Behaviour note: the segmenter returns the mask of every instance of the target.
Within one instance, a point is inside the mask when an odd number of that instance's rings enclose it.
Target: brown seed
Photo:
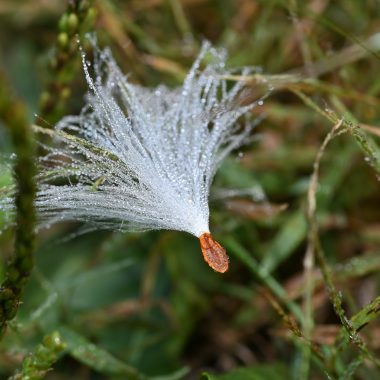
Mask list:
[[[223,273],[227,271],[228,269],[229,260],[225,249],[218,243],[212,238],[211,234],[207,233],[203,233],[199,238],[202,252],[204,259],[211,268],[218,272]]]

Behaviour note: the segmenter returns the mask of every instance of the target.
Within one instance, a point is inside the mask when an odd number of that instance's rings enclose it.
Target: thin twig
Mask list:
[[[35,232],[35,218],[34,201],[36,188],[34,180],[35,168],[35,145],[33,137],[32,130],[29,126],[24,105],[18,100],[9,95],[11,92],[4,78],[0,75],[0,118],[4,123],[8,130],[13,144],[16,155],[16,162],[14,168],[14,173],[17,189],[15,197],[16,215],[16,225],[14,251],[14,255],[7,266],[5,278],[0,288],[0,339],[4,333],[8,322],[15,317],[23,290],[33,267],[33,257]]]
[[[316,202],[316,196],[318,184],[319,169],[321,160],[326,148],[329,143],[336,135],[343,122],[339,121],[328,134],[319,150],[313,166],[313,170],[308,189],[308,204],[307,215],[309,223],[308,242],[307,248],[304,260],[304,275],[305,281],[304,304],[304,309],[305,315],[304,319],[303,332],[305,339],[310,340],[314,326],[313,317],[313,311],[312,298],[314,290],[314,285],[315,281],[313,277],[315,261],[315,251],[314,242],[315,234],[317,234],[317,226],[315,222]],[[303,356],[304,358],[302,369],[302,376],[306,377],[309,369],[310,353],[310,346],[304,346]]]
[[[59,21],[59,31],[54,53],[50,63],[52,73],[50,82],[46,85],[46,90],[42,92],[40,99],[40,117],[52,123],[56,122],[63,114],[64,107],[71,93],[70,84],[74,77],[80,67],[79,51],[77,41],[79,36],[90,30],[95,21],[96,15],[96,11],[92,6],[92,0],[68,0],[66,12],[62,16]]]
[[[374,363],[380,367],[380,361],[371,354],[366,345],[359,335],[352,322],[346,315],[342,305],[342,297],[335,287],[332,278],[330,269],[325,258],[325,256],[319,240],[318,225],[316,214],[316,193],[317,189],[320,163],[321,159],[326,148],[329,143],[334,137],[340,133],[339,130],[343,124],[343,120],[339,120],[326,137],[317,155],[314,165],[313,173],[310,182],[308,192],[308,201],[307,213],[309,224],[308,245],[305,259],[307,272],[314,261],[314,254],[318,260],[322,273],[335,313],[339,318],[348,335],[350,341],[357,346],[362,353]]]

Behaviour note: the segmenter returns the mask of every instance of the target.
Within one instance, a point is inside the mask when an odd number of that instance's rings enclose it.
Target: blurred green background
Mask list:
[[[0,344],[0,378],[29,379],[183,379],[326,379],[380,379],[379,275],[380,261],[380,156],[378,148],[380,132],[380,4],[378,0],[222,0],[120,0],[76,1],[44,0],[24,1],[0,0],[0,69],[17,96],[25,102],[30,122],[49,127],[65,115],[79,113],[87,90],[80,62],[77,35],[86,51],[90,51],[83,34],[95,31],[100,47],[110,46],[117,63],[133,82],[153,87],[161,82],[169,86],[179,85],[205,38],[229,51],[229,67],[257,66],[263,72],[243,79],[252,91],[263,80],[275,88],[263,106],[252,111],[252,118],[264,116],[250,143],[229,157],[218,172],[211,194],[211,228],[216,239],[229,251],[231,268],[225,276],[212,272],[203,260],[197,239],[184,233],[168,231],[121,234],[101,231],[75,237],[79,224],[59,224],[38,234],[34,269],[21,300],[21,306]],[[313,167],[323,141],[339,118],[345,120],[321,157],[316,199],[317,213],[308,216],[308,190]],[[8,157],[13,148],[4,125],[0,124],[0,186],[12,183]],[[13,251],[14,232],[8,228],[0,237],[1,262],[0,279],[6,274],[6,264]],[[314,227],[319,225],[320,248]]]

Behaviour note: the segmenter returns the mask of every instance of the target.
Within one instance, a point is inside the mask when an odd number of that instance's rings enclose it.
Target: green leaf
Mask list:
[[[108,352],[100,348],[86,339],[86,338],[68,327],[64,327],[59,330],[66,345],[68,353],[80,362],[86,365],[96,371],[109,376],[123,376],[123,379],[145,379],[146,377],[135,368],[127,364],[116,358]]]
[[[307,224],[304,216],[302,212],[298,211],[290,216],[280,231],[267,251],[263,260],[260,266],[260,271],[263,273],[270,273],[282,262],[290,255],[292,254],[294,250],[301,242],[305,238],[307,230]]]
[[[378,296],[369,304],[362,309],[351,318],[351,322],[352,322],[354,328],[358,331],[364,327],[370,322],[374,319],[379,317],[380,315],[380,296]]]
[[[229,372],[225,374],[218,375],[214,375],[206,372],[201,374],[201,380],[270,380],[279,380],[288,379],[289,375],[288,371],[284,365],[275,363],[270,365],[261,365],[252,367],[238,368]]]

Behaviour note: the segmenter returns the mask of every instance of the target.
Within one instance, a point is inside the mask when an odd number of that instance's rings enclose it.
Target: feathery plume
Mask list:
[[[226,55],[224,50],[217,50],[206,42],[184,81],[183,86],[171,89],[163,85],[152,89],[130,83],[117,66],[108,50],[97,51],[95,61],[91,66],[83,55],[84,72],[90,90],[84,107],[79,116],[69,116],[60,121],[54,130],[35,127],[36,132],[47,134],[55,139],[54,147],[46,147],[48,153],[39,160],[40,172],[37,178],[38,186],[36,206],[42,227],[61,221],[84,221],[96,228],[127,230],[167,229],[185,231],[199,238],[204,259],[214,270],[222,273],[228,270],[228,257],[225,250],[212,238],[209,228],[209,214],[208,199],[211,184],[217,169],[224,158],[234,149],[241,145],[254,125],[245,121],[244,126],[236,122],[260,101],[242,106],[243,84],[238,82],[229,88],[223,76],[230,74],[225,67]],[[0,201],[0,209],[12,212],[13,207],[12,195]],[[209,62],[201,69],[202,64],[206,57]],[[244,69],[242,74],[247,75],[250,69]]]

